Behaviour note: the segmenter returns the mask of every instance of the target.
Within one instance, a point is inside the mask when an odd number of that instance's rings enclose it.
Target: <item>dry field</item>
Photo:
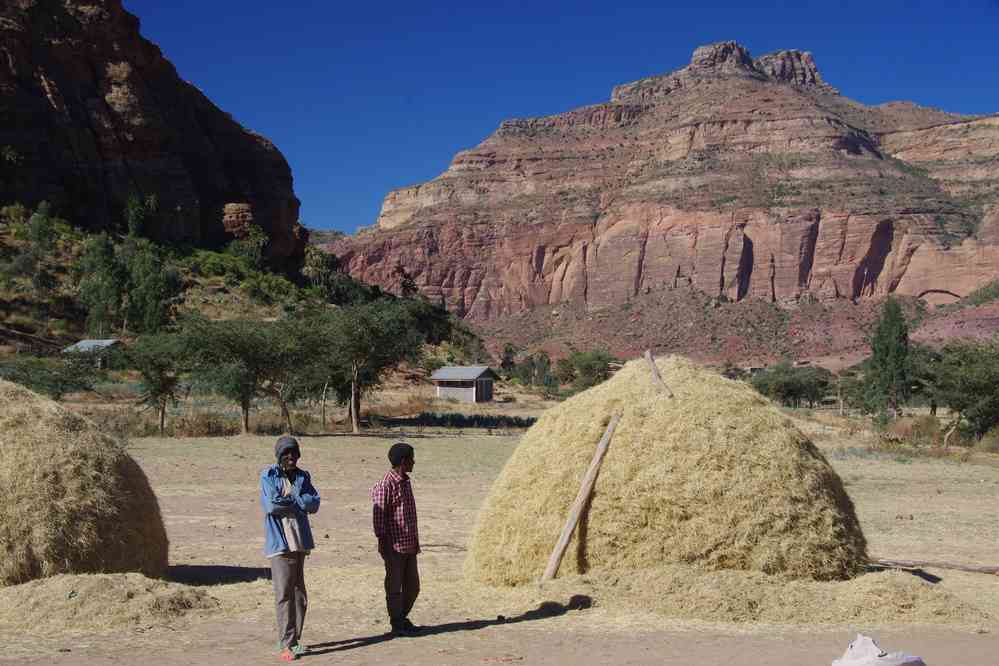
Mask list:
[[[827,664],[840,656],[856,630],[875,635],[887,650],[902,649],[923,656],[930,666],[993,663],[999,648],[999,577],[936,570],[926,572],[941,579],[935,584],[972,608],[960,623],[741,624],[668,617],[624,601],[600,581],[578,576],[514,590],[483,587],[464,581],[461,568],[477,510],[519,436],[455,433],[406,433],[418,452],[414,483],[421,520],[423,592],[412,617],[430,629],[424,637],[387,639],[379,561],[373,545],[367,489],[386,469],[385,451],[402,433],[303,438],[303,467],[311,471],[324,503],[313,524],[318,546],[307,565],[310,605],[305,638],[315,663],[386,664],[759,664],[778,665]],[[158,495],[171,543],[171,578],[182,585],[153,584],[135,576],[69,576],[0,589],[0,661],[54,664],[142,663],[146,666],[198,663],[238,665],[277,663],[270,584],[266,578],[257,485],[259,470],[270,462],[273,436],[204,439],[141,439],[131,445]],[[847,485],[874,555],[993,564],[999,535],[999,469],[995,465],[869,453],[833,426],[814,424],[814,435]]]

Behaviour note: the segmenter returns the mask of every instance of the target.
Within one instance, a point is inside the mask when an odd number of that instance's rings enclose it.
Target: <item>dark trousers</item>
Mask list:
[[[273,585],[275,596],[278,636],[281,648],[288,648],[298,644],[301,638],[307,606],[307,595],[304,577],[304,568],[305,554],[301,552],[279,554],[270,558]]]
[[[391,622],[394,627],[409,614],[420,592],[420,582],[416,554],[401,554],[389,548],[382,555],[385,567],[385,586],[387,610]]]

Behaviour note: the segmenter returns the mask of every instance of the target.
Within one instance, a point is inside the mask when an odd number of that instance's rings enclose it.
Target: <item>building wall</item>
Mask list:
[[[492,400],[493,396],[493,381],[490,379],[481,379],[477,381],[476,402],[488,402]]]
[[[464,402],[475,402],[475,390],[474,386],[463,387],[449,386],[445,386],[437,385],[437,397],[443,399],[455,399]]]

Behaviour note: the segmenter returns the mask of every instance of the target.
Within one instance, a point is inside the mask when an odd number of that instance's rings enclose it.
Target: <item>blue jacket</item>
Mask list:
[[[312,484],[309,473],[302,470],[297,471],[290,496],[281,496],[285,476],[279,466],[275,464],[262,471],[260,483],[261,491],[260,501],[264,512],[265,547],[265,557],[289,550],[280,521],[282,517],[293,516],[297,519],[305,548],[310,550],[315,547],[307,515],[318,512],[321,497]]]

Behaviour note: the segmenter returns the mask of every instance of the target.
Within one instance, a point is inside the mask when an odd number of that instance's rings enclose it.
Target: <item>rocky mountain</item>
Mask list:
[[[21,201],[30,205],[49,199],[63,216],[95,228],[121,227],[126,199],[131,195],[156,196],[159,213],[149,235],[164,241],[181,241],[214,247],[239,234],[249,222],[257,223],[270,237],[269,253],[276,264],[302,256],[307,238],[298,222],[299,202],[294,193],[290,168],[271,141],[247,129],[215,105],[193,85],[183,80],[158,47],[141,36],[138,19],[124,9],[120,0],[6,0],[0,4],[0,202]]]
[[[427,296],[480,324],[512,320],[534,309],[569,307],[591,313],[662,292],[693,289],[721,302],[762,301],[782,306],[808,302],[862,302],[892,293],[941,302],[955,300],[999,274],[999,117],[968,117],[901,102],[870,107],[847,98],[823,79],[811,54],[792,50],[754,57],[739,43],[727,42],[697,48],[686,68],[615,87],[608,102],[545,117],[504,121],[480,146],[456,154],[448,170],[434,180],[388,193],[375,227],[328,245],[355,277],[397,290],[402,266]]]

